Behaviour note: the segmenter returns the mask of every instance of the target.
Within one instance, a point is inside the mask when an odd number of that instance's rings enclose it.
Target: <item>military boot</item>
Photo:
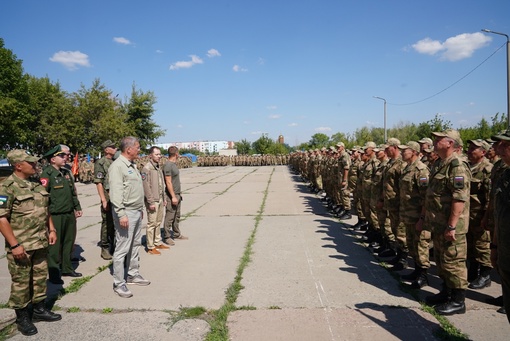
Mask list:
[[[21,309],[16,309],[15,308],[17,329],[24,335],[29,336],[37,334],[37,329],[31,320],[28,309],[26,306],[25,308]]]
[[[112,259],[112,255],[110,253],[108,248],[102,248],[101,251],[101,258],[103,258],[105,260],[110,260]]]
[[[452,289],[451,299],[447,302],[442,304],[435,307],[435,310],[438,314],[443,315],[464,314],[466,311],[465,301],[465,297],[466,289]]]
[[[486,266],[481,266],[480,269],[480,273],[478,277],[470,283],[468,287],[471,289],[482,289],[486,287],[490,287],[491,285],[491,281],[490,274],[491,268]]]
[[[379,257],[392,257],[396,255],[397,254],[396,249],[397,249],[396,244],[394,241],[389,241],[387,244],[386,248],[380,252],[378,254]]]
[[[415,281],[419,276],[421,271],[420,267],[416,264],[416,260],[415,263],[415,269],[410,273],[409,274],[400,276],[400,279],[404,281]]]
[[[402,251],[401,249],[397,249],[397,252],[394,258],[393,258],[387,262],[390,265],[396,265],[399,261],[401,257],[402,253]]]
[[[428,296],[425,298],[425,302],[429,305],[433,306],[434,305],[441,304],[449,301],[451,297],[452,291],[452,289],[448,288],[444,282],[442,285],[442,289],[439,293],[434,295]]]
[[[472,282],[473,281],[479,277],[480,263],[474,260],[470,260],[469,262],[468,273],[468,282]]]
[[[392,271],[400,271],[406,269],[408,264],[407,261],[408,252],[402,252],[400,258],[396,264],[392,267],[389,269]]]
[[[40,321],[51,322],[61,320],[61,315],[52,312],[46,308],[44,300],[42,301],[34,304],[33,307],[33,321],[36,322]]]
[[[416,289],[420,289],[425,286],[429,284],[428,281],[427,273],[427,269],[425,268],[419,268],[419,274],[417,278],[411,283],[411,287]]]

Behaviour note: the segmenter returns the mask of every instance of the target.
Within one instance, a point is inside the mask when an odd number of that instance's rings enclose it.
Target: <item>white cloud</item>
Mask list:
[[[290,123],[291,124],[287,125],[291,127],[298,126],[298,123]]]
[[[161,50],[157,49],[156,52],[156,53],[160,54],[165,53]]]
[[[178,129],[183,128],[183,125],[182,124],[178,124],[177,126],[176,124],[176,128],[180,128]]]
[[[262,65],[266,64],[265,63],[265,59],[264,59],[260,57],[259,56],[257,63],[257,64]]]
[[[59,51],[54,54],[49,60],[53,62],[59,63],[63,65],[70,70],[76,70],[79,66],[90,67],[89,56],[79,51]]]
[[[114,42],[125,45],[131,45],[132,43],[131,41],[126,38],[122,37],[114,37],[113,40]]]
[[[232,70],[235,72],[244,72],[248,71],[248,69],[240,67],[240,66],[236,64],[236,65],[233,66]]]
[[[267,106],[266,109],[271,110],[276,110],[277,108],[277,106],[275,105],[269,105],[271,106]]]
[[[316,130],[314,131],[320,132],[324,132],[333,130],[329,127],[318,127],[314,129]]]
[[[183,68],[191,68],[193,65],[198,64],[203,64],[203,60],[199,57],[195,55],[190,55],[191,59],[190,61],[179,61],[173,64],[171,64],[169,69],[172,70],[177,70]]]
[[[273,115],[269,115],[268,118],[271,119],[278,119],[282,116],[278,114],[271,114]]]
[[[207,51],[207,56],[210,58],[217,57],[221,56],[221,55],[219,51],[215,49],[211,49]]]
[[[440,53],[440,60],[456,61],[471,57],[476,50],[486,46],[493,38],[480,32],[475,33],[465,33],[449,38],[442,42],[428,38],[423,39],[412,45],[413,48],[419,53],[433,55]]]
[[[249,121],[245,120],[244,122],[243,120],[243,124],[247,125],[252,123]]]

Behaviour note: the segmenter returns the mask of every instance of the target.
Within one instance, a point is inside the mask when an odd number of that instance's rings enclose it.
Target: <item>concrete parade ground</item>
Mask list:
[[[9,340],[203,340],[209,331],[212,312],[224,306],[229,288],[236,278],[239,266],[247,254],[250,258],[242,272],[241,289],[235,302],[237,309],[230,312],[227,321],[229,339],[242,341],[283,340],[442,340],[446,335],[437,318],[423,309],[419,301],[428,295],[436,293],[440,283],[433,268],[429,275],[430,285],[414,291],[399,282],[398,275],[411,272],[410,269],[392,275],[360,240],[360,235],[348,229],[358,221],[356,217],[342,224],[328,212],[316,195],[310,192],[305,183],[286,166],[230,167],[181,168],[183,195],[181,231],[190,240],[177,240],[169,250],[161,250],[161,256],[150,255],[141,249],[140,273],[152,282],[149,286],[129,286],[134,296],[122,299],[113,292],[109,262],[100,258],[99,235],[101,218],[97,191],[94,184],[76,184],[84,214],[79,218],[75,254],[83,256],[87,261],[76,263],[76,271],[91,278],[75,292],[65,294],[55,302],[55,309],[62,314],[62,321],[50,323],[36,322],[39,333],[32,337],[25,337],[16,331]],[[484,299],[501,295],[499,280],[495,275],[491,287],[476,291],[468,289],[466,314],[447,317],[446,321],[461,331],[469,340],[509,340],[510,328],[506,316],[495,312],[499,307],[486,304]],[[5,307],[11,290],[5,252],[0,259],[0,303]],[[204,307],[208,312],[191,319],[175,319],[175,312],[192,307]],[[15,315],[11,309],[0,309],[0,318],[7,321]],[[63,287],[49,284],[49,295],[56,295]],[[64,287],[74,286],[70,277],[64,277]],[[244,253],[251,244],[251,253]]]

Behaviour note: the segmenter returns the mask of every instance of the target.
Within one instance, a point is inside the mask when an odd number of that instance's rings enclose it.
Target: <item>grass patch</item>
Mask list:
[[[71,307],[67,309],[67,312],[70,313],[76,313],[81,311],[79,307]]]
[[[103,308],[102,311],[103,314],[108,314],[113,312],[113,308],[109,307],[105,308]]]
[[[269,306],[268,309],[277,310],[281,310],[282,308],[278,306],[272,305],[274,306]]]
[[[172,315],[170,326],[171,327],[176,323],[179,321],[186,319],[190,319],[203,317],[207,312],[207,311],[204,307],[200,306],[195,306],[197,307],[181,307],[180,306],[179,311],[175,312],[176,311],[172,311],[168,312]]]
[[[256,310],[257,308],[253,306],[249,305],[247,306],[242,306],[236,307],[236,310]]]
[[[268,191],[275,168],[273,168],[266,187],[264,191],[264,196],[261,205],[255,218],[255,225],[245,247],[245,250],[241,258],[237,269],[236,276],[233,282],[226,291],[226,297],[225,302],[221,308],[213,312],[213,318],[210,322],[211,330],[206,336],[207,341],[228,341],[228,329],[226,324],[229,313],[237,309],[236,308],[235,304],[240,292],[244,288],[241,282],[243,273],[245,269],[250,262],[253,251],[252,249],[255,242],[255,238],[258,227],[261,221],[267,199]],[[234,183],[229,188],[236,184]]]
[[[0,303],[0,309],[6,309],[10,308],[8,305],[8,303]]]
[[[437,319],[441,326],[441,329],[434,333],[434,337],[435,336],[442,340],[449,341],[465,341],[469,340],[469,337],[458,329],[444,316],[437,314],[433,307],[431,307],[421,302],[421,309],[426,312],[432,315]]]
[[[16,325],[17,324],[13,323],[0,330],[0,341],[4,341],[8,339],[16,330]]]
[[[64,293],[64,295],[67,294],[76,292],[80,290],[83,285],[90,281],[93,277],[94,276],[86,276],[79,278],[75,279],[71,282],[69,286],[63,289]]]

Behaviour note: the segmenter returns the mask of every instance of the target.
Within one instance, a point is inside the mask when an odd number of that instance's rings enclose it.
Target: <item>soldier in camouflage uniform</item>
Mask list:
[[[373,172],[372,181],[370,191],[370,205],[376,214],[377,234],[374,234],[371,246],[375,248],[374,253],[382,252],[384,248],[383,241],[389,238],[394,237],[391,231],[386,210],[383,209],[383,175],[388,164],[389,160],[385,152],[385,145],[379,145],[374,151],[377,159],[379,162]]]
[[[363,166],[361,174],[361,200],[363,212],[369,224],[369,229],[364,237],[364,241],[372,242],[379,234],[379,224],[375,206],[371,206],[372,179],[380,162],[376,157],[375,150],[377,145],[373,142],[366,142],[364,149],[364,153],[366,160]]]
[[[351,162],[350,155],[346,152],[345,148],[345,144],[343,142],[339,142],[336,146],[339,154],[338,159],[338,170],[337,182],[339,190],[340,195],[340,199],[343,211],[337,213],[340,220],[346,220],[351,219],[351,206],[349,182],[349,173],[351,166]]]
[[[405,229],[404,233],[405,241],[399,241],[399,252],[407,255],[409,249],[411,257],[414,259],[415,268],[413,272],[407,275],[400,276],[402,280],[412,282],[411,286],[414,288],[421,288],[428,284],[427,272],[430,267],[429,252],[429,243],[431,239],[431,232],[429,227],[423,224],[424,220],[424,204],[425,196],[429,180],[430,173],[427,167],[420,159],[420,147],[418,143],[410,140],[406,145],[400,145],[399,147],[402,151],[402,160],[407,163],[401,172],[401,176],[399,180],[400,200],[400,220]]]
[[[468,141],[469,148],[467,153],[472,175],[471,181],[470,206],[470,215],[469,230],[467,235],[468,253],[467,255],[469,263],[468,273],[469,289],[481,289],[490,286],[491,282],[490,274],[492,267],[490,260],[490,235],[489,231],[485,230],[481,222],[488,207],[491,186],[490,177],[493,166],[485,156],[486,152],[490,149],[490,145],[482,139]]]
[[[110,140],[106,140],[101,146],[104,153],[103,157],[94,163],[94,180],[100,199],[100,207],[102,220],[101,224],[100,237],[101,257],[106,260],[111,260],[115,245],[115,232],[109,194],[108,170],[113,161],[113,158],[117,150],[116,145]]]
[[[403,166],[402,160],[400,156],[400,149],[397,147],[400,145],[400,141],[395,138],[389,138],[385,146],[385,150],[389,159],[388,164],[383,174],[382,185],[383,183],[382,208],[387,214],[389,221],[390,230],[386,234],[386,246],[379,252],[379,256],[384,257],[395,256],[398,248],[397,245],[397,238],[401,244],[405,241],[405,230],[401,228],[399,231],[400,222],[399,215],[400,196],[399,189],[399,180]]]
[[[441,160],[430,176],[429,186],[426,193],[425,206],[425,225],[432,227],[432,236],[434,244],[434,255],[440,278],[444,281],[443,287],[440,293],[426,298],[427,304],[435,305],[435,311],[441,315],[461,314],[466,312],[465,301],[465,294],[468,283],[466,263],[467,249],[466,235],[468,231],[469,221],[469,208],[471,173],[468,165],[459,156],[456,152],[462,145],[462,140],[457,130],[447,130],[443,132],[434,132],[434,148]]]
[[[491,247],[491,261],[493,266],[497,267],[501,278],[501,283],[503,292],[504,310],[507,315],[507,319],[510,321],[510,231],[508,222],[510,221],[510,130],[492,137],[492,139],[498,141],[497,151],[503,161],[507,167],[493,185],[495,194],[494,199],[494,210],[495,222],[494,235]]]
[[[15,310],[17,318],[16,322],[18,330],[24,335],[33,335],[38,332],[32,321],[56,321],[61,319],[61,315],[54,314],[45,307],[46,291],[46,279],[48,274],[47,259],[47,249],[49,245],[55,244],[57,236],[52,220],[48,213],[49,193],[37,182],[29,180],[36,172],[36,164],[38,158],[30,155],[24,150],[13,150],[8,153],[7,158],[9,162],[14,168],[14,172],[0,184],[0,230],[6,241],[5,245],[8,267],[11,278],[11,292],[8,305]],[[33,306],[33,315],[31,318],[28,307],[31,302]]]

